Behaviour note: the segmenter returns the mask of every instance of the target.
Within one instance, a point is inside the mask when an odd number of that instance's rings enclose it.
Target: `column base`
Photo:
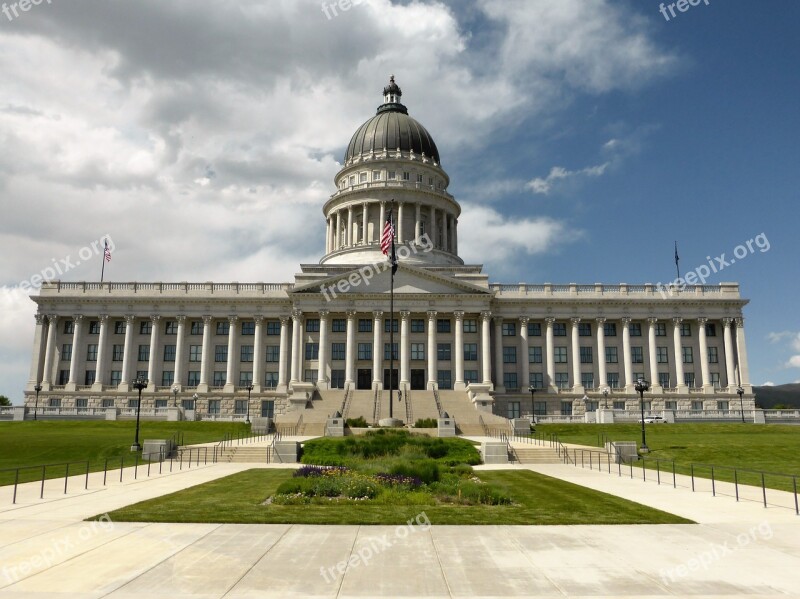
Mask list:
[[[636,394],[635,385],[632,383],[625,385],[625,390],[623,391],[627,394]]]
[[[235,391],[235,385],[232,383],[226,383],[223,387],[223,393],[234,393]]]
[[[102,383],[95,382],[92,386],[91,389],[92,392],[101,392],[103,391],[103,387]],[[149,386],[147,390],[150,390]]]
[[[585,388],[581,385],[574,385],[572,389],[572,393],[575,394],[585,395]]]
[[[208,383],[201,383],[197,385],[196,391],[199,393],[208,393],[210,389]],[[178,385],[179,392],[180,391],[182,391],[182,386]]]
[[[118,386],[117,391],[120,392],[128,392],[131,390],[130,387],[130,383],[126,382],[120,382]]]
[[[42,387],[42,391],[50,391],[52,387],[52,383],[48,381],[42,381],[41,385]]]
[[[260,393],[262,392],[262,388],[261,385],[253,385],[252,393]]]
[[[76,391],[77,389],[77,384],[73,382],[68,382],[65,386],[65,391]]]
[[[664,393],[663,388],[661,385],[652,385],[650,389],[650,392],[654,395],[660,395]]]
[[[706,394],[715,394],[716,391],[713,385],[714,384],[704,384],[702,388],[703,388],[703,393]]]
[[[466,390],[467,386],[465,382],[463,381],[456,381],[454,384],[453,389],[459,391]]]
[[[689,393],[689,389],[687,385],[683,384],[677,386],[677,392],[680,394],[687,394]]]
[[[505,393],[506,391],[505,387],[502,385],[498,385],[494,386],[494,392],[497,393]]]

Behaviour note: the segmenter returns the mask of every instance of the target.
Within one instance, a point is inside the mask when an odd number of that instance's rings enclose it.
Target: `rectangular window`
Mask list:
[[[234,415],[245,415],[247,412],[247,400],[241,399],[236,399],[234,403]]]
[[[665,337],[667,336],[666,327],[666,323],[656,323],[656,336],[659,337]]]
[[[417,174],[417,182],[419,183],[423,183],[424,179],[423,175],[421,174]]]
[[[437,319],[437,333],[451,333],[451,321],[448,319]]]
[[[223,387],[226,383],[226,372],[215,371],[213,374],[213,387]]]
[[[538,416],[539,415],[547,415],[547,401],[534,401],[534,414]]]
[[[403,180],[406,181],[410,181],[410,173],[408,172],[403,172]]]
[[[362,172],[360,173],[359,174],[359,183],[366,183],[368,179],[368,175],[366,172]]]
[[[605,347],[605,353],[606,363],[618,363],[618,349],[615,347]]]
[[[279,377],[277,372],[265,372],[265,388],[273,388],[277,387],[278,383]]]
[[[149,361],[150,349],[150,345],[138,345],[138,362],[145,362]]]
[[[331,360],[345,360],[346,348],[346,343],[332,343],[331,348]]]
[[[680,336],[683,337],[690,337],[692,336],[691,329],[691,323],[682,322],[680,326]]]
[[[95,320],[90,320],[89,323],[88,330],[88,334],[99,334],[100,330],[100,325],[99,321]]]
[[[729,401],[725,400],[718,400],[717,403],[717,409],[725,411],[729,410]]]
[[[477,361],[477,347],[478,347],[476,343],[465,343],[463,347],[465,361]]]
[[[72,344],[62,344],[61,359],[63,361],[70,361],[72,354]]]
[[[507,390],[512,389],[519,389],[518,383],[517,372],[504,372],[503,375],[503,382],[504,386]]]
[[[195,400],[193,399],[184,399],[182,400],[181,401],[181,406],[184,410],[188,410],[192,411],[196,409]]]
[[[668,364],[669,362],[668,351],[668,347],[657,347],[657,363],[664,364]]]
[[[425,343],[411,343],[411,360],[425,360]]]
[[[515,419],[520,417],[521,411],[521,406],[519,401],[508,401],[507,404],[507,418],[511,419]]]
[[[663,388],[667,389],[671,387],[670,377],[670,373],[659,372],[658,376],[659,380],[659,385]]]
[[[87,361],[96,361],[97,357],[98,345],[96,344],[89,344],[87,348]],[[120,360],[122,359],[120,356]]]
[[[684,373],[684,384],[690,388],[694,388],[695,386],[695,376],[693,372],[688,372]]]
[[[437,370],[437,378],[438,388],[442,390],[447,390],[452,389],[452,375],[450,370]]]
[[[93,385],[95,381],[96,375],[96,371],[94,370],[86,370],[85,374],[84,385]]]
[[[110,380],[110,384],[113,385],[119,385],[121,381],[121,371],[117,370],[113,370],[111,371]]]
[[[719,389],[720,387],[720,373],[713,372],[711,373],[710,374],[710,382],[715,389]]]
[[[63,330],[64,334],[73,334],[74,332],[74,321],[72,320],[67,320],[64,322],[64,326]]]
[[[607,373],[607,384],[610,388],[615,389],[619,388],[619,373]]]
[[[252,379],[253,373],[249,371],[241,371],[239,374],[239,386],[245,388],[249,387],[252,383]]]
[[[345,381],[345,370],[331,370],[331,387],[335,389],[343,389]]]
[[[107,398],[103,398],[101,402],[101,407],[106,408],[114,408],[115,406],[114,399]]]
[[[266,356],[266,362],[276,363],[279,362],[280,346],[276,345],[267,345],[265,354]]]
[[[254,354],[254,345],[242,345],[240,349],[240,362],[253,362]]]
[[[593,362],[593,358],[592,347],[580,347],[580,362],[583,364],[590,364]]]
[[[642,329],[640,323],[629,323],[629,335],[632,337],[642,337]]]
[[[187,376],[187,386],[194,387],[199,386],[200,376],[200,371],[188,371]]]
[[[558,389],[565,389],[569,388],[569,373],[555,373],[555,383]]]
[[[517,360],[516,357],[516,346],[503,346],[503,364],[515,364]]]
[[[529,321],[528,328],[528,333],[529,337],[534,336],[541,336],[541,323],[530,323]]]
[[[309,318],[306,320],[306,324],[305,328],[306,332],[319,332],[320,328],[320,320],[317,318]]]
[[[666,400],[665,403],[665,409],[674,411],[677,410],[677,401],[675,400]]]
[[[596,401],[586,401],[585,407],[585,411],[588,412],[596,412],[598,408],[598,402]]]
[[[502,336],[506,336],[506,337],[510,336],[512,337],[516,335],[516,323],[502,323]]]
[[[399,344],[397,343],[392,344],[391,357],[390,354],[390,344],[385,342],[384,347],[384,359],[389,360],[394,359],[395,361],[399,359]],[[412,344],[412,360],[413,358],[413,349],[414,345],[423,345],[421,344]]]
[[[610,323],[606,322],[604,325],[604,334],[606,337],[611,336],[617,336],[616,323]]]
[[[626,406],[625,401],[613,401],[613,409],[616,410],[625,410]]]
[[[684,346],[682,349],[682,362],[685,364],[689,364],[693,363],[693,348]]]
[[[644,364],[643,353],[643,347],[639,346],[632,346],[631,349],[632,364]]]
[[[390,333],[390,325],[392,328],[394,333],[398,333],[399,329],[398,324],[398,319],[386,319],[384,322],[384,330],[386,333]]]
[[[372,343],[358,343],[358,360],[372,360]]]
[[[208,413],[214,415],[220,415],[220,399],[210,399],[208,402]]]
[[[279,321],[275,321],[269,320],[266,324],[267,335],[276,336],[280,335],[281,326]]]
[[[173,385],[174,381],[174,371],[168,370],[164,370],[162,373],[162,381],[161,386],[169,386]]]
[[[424,319],[411,319],[411,325],[410,329],[412,333],[425,333],[425,323]]]
[[[594,389],[594,377],[593,373],[581,373],[581,385],[587,390]]]
[[[152,332],[152,320],[140,321],[140,334],[145,335],[150,335]]]
[[[319,356],[319,343],[310,342],[305,344],[305,360],[318,360]]]
[[[359,319],[358,324],[358,332],[365,333],[369,333],[373,331],[373,321],[370,319]]]
[[[554,362],[563,364],[568,362],[567,355],[567,347],[555,347],[554,350]]]
[[[715,337],[716,335],[716,325],[712,323],[705,325],[706,335],[708,337]]]
[[[118,320],[114,322],[114,334],[124,334],[125,332],[125,325],[126,325],[125,321],[121,320]]]
[[[216,335],[220,335],[225,336],[229,335],[230,322],[226,320],[222,321],[218,321],[216,324]]]
[[[396,171],[388,171],[388,179],[391,180],[395,180],[396,178]]]
[[[561,415],[566,416],[571,416],[572,414],[572,402],[570,401],[561,401]]]
[[[475,383],[479,383],[478,374],[478,370],[465,370],[464,373],[465,384]]]
[[[542,363],[543,357],[542,350],[542,346],[530,346],[529,349],[529,363]]]
[[[440,361],[451,361],[451,343],[438,343],[437,346],[437,359]]]
[[[537,389],[544,389],[544,382],[543,373],[529,373],[529,385]]]
[[[716,364],[719,362],[718,355],[718,347],[708,347],[708,360],[709,364]]]
[[[190,335],[203,335],[203,321],[191,321],[190,326]]]
[[[464,328],[464,333],[477,333],[477,319],[465,319],[463,324]]]
[[[215,345],[215,362],[227,362],[228,354],[228,349],[227,345]]]
[[[566,323],[553,323],[553,336],[567,336]]]
[[[189,362],[193,362],[198,363],[201,361],[202,353],[202,345],[189,345]]]
[[[592,334],[591,323],[586,323],[582,322],[578,324],[579,330],[579,336],[584,337],[591,337]]]
[[[165,335],[177,335],[178,324],[177,321],[171,320],[167,320],[165,323]]]
[[[380,170],[376,170],[372,172],[372,180],[375,181],[379,181],[381,180],[381,176],[382,174]]]
[[[164,347],[163,362],[174,362],[176,357],[176,345],[165,345]]]
[[[702,411],[703,409],[703,402],[700,400],[695,400],[691,401],[691,410],[694,411]]]
[[[241,323],[241,336],[251,336],[255,334],[255,321],[245,321]]]
[[[116,344],[112,346],[112,361],[123,361],[124,353],[124,345],[120,344]],[[96,350],[95,352],[95,360],[96,358]],[[96,344],[94,347],[97,348]]]

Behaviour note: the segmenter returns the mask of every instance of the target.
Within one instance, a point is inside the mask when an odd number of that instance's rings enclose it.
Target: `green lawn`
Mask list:
[[[733,423],[646,424],[646,438],[650,450],[646,466],[656,469],[655,460],[674,461],[677,473],[688,474],[691,470],[691,464],[695,464],[695,475],[707,478],[711,475],[710,468],[699,464],[766,471],[800,476],[800,427],[788,425],[762,425]],[[537,432],[545,435],[557,434],[562,442],[598,446],[601,434],[613,441],[635,441],[641,444],[641,424],[543,424],[537,426]],[[766,475],[765,486],[792,491],[792,479]],[[737,472],[738,480],[743,483],[761,485],[760,475]],[[715,469],[714,476],[722,480],[734,481],[733,471],[728,469]],[[661,463],[660,468],[671,470],[671,464]]]
[[[85,462],[89,460],[91,471],[102,470],[106,458],[118,468],[120,457],[133,466],[134,454],[129,450],[135,436],[135,421],[28,421],[19,423],[0,422],[0,470],[28,466],[82,461],[83,465],[72,465],[69,472],[76,474],[85,472]],[[182,433],[185,445],[220,440],[226,433],[245,434],[248,429],[247,425],[236,423],[142,421],[140,425],[140,442],[146,439],[169,439],[176,433]],[[20,482],[41,479],[41,468],[20,471]],[[66,470],[64,466],[49,468],[46,473],[48,479],[63,476]],[[0,485],[14,483],[14,472],[0,472]]]
[[[264,501],[274,493],[280,483],[292,477],[292,470],[264,470],[254,469],[151,500],[125,507],[109,514],[113,521],[249,523],[263,523],[399,525],[424,511],[433,524],[488,525],[513,524],[553,525],[558,524],[638,524],[691,523],[683,518],[642,505],[529,471],[519,470],[479,471],[475,474],[483,481],[503,488],[513,499],[516,505],[482,506],[399,504],[370,505],[362,502],[344,502],[328,505],[285,506],[281,505],[263,505]]]

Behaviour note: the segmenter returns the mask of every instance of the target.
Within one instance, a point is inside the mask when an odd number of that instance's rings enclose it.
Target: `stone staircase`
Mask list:
[[[412,391],[408,391],[408,398],[411,403],[412,417],[413,420],[412,425],[419,419],[438,419],[439,415],[433,391],[427,391],[416,390]]]
[[[486,433],[480,422],[481,416],[487,428],[508,430],[508,419],[489,413],[476,411],[466,391],[438,390],[439,396],[442,408],[451,417],[455,419],[458,433],[469,436],[482,436]]]
[[[351,399],[347,415],[348,419],[363,417],[369,423],[373,423],[375,412],[375,392],[372,390],[353,390]],[[381,401],[381,407],[383,408],[384,401]]]
[[[549,447],[542,447],[530,446],[526,447],[514,446],[514,453],[519,464],[545,464],[562,463],[562,460],[558,456],[556,449]]]
[[[225,447],[217,460],[222,463],[269,463],[271,455],[271,447],[261,446],[236,446],[232,447]]]

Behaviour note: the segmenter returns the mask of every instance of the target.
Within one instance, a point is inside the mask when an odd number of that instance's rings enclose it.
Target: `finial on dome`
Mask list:
[[[402,91],[395,81],[395,76],[392,74],[389,81],[389,85],[384,88],[383,93],[384,103],[378,108],[378,112],[401,112],[407,114],[408,112],[406,107],[401,103]]]

